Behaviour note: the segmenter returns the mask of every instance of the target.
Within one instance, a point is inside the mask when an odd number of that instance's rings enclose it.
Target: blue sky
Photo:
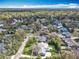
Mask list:
[[[79,4],[79,1],[78,0],[0,0],[0,7],[5,7],[7,8],[10,7],[11,8],[12,7],[20,8],[20,7],[22,8],[23,7],[24,8],[28,7],[29,6],[29,7],[46,7],[47,6],[47,7],[51,7],[53,5],[53,7],[57,7],[58,8],[58,7],[68,7],[68,4],[70,6],[78,7],[79,5],[78,4]],[[57,6],[59,6],[57,7]]]

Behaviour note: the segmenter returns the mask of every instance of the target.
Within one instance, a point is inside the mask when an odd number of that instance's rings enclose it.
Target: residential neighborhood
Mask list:
[[[79,11],[75,11],[75,9],[72,13],[71,11],[73,10],[64,10],[60,11],[56,10],[57,11],[51,10],[52,11],[46,10],[40,10],[26,11],[28,10],[21,12],[23,11],[20,11],[16,12],[16,10],[14,11],[10,11],[2,12],[0,16],[0,59],[79,59],[79,30],[79,25],[78,27],[79,20],[79,16],[78,18]]]

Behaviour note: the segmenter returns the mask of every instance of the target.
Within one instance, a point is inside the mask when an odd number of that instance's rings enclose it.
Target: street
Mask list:
[[[28,38],[28,35],[26,39],[25,38],[23,43],[22,41],[22,44],[18,50],[18,51],[14,56],[14,57],[10,59],[19,59],[21,55],[23,52],[23,50],[27,42],[29,37]]]

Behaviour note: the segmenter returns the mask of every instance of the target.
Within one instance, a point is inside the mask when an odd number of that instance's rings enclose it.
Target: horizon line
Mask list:
[[[0,6],[0,8],[79,8],[79,4],[69,3],[71,4],[58,4],[46,5],[22,5],[18,6],[16,5],[12,6],[14,5],[6,6]]]

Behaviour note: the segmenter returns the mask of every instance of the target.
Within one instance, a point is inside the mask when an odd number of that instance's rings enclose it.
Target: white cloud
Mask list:
[[[23,5],[23,6],[3,6],[2,8],[6,8],[7,7],[7,8],[79,8],[79,5],[78,4],[70,3],[70,4],[52,4],[52,5]],[[0,8],[1,8],[1,7]]]
[[[68,8],[79,8],[79,5],[77,4],[69,4]]]
[[[79,5],[77,4],[69,3],[71,4],[59,4],[47,5],[25,5],[20,8],[79,8]]]

